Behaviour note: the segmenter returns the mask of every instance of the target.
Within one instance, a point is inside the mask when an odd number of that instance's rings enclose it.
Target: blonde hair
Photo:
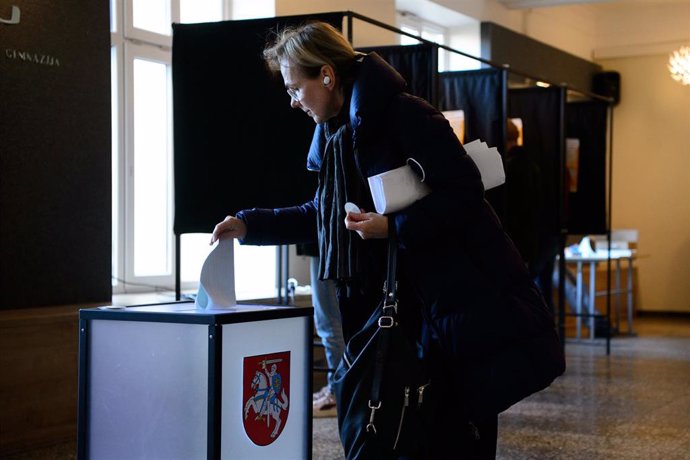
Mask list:
[[[323,65],[330,65],[341,78],[348,79],[352,67],[358,54],[340,32],[328,23],[316,21],[297,26],[285,28],[277,34],[275,40],[268,44],[263,52],[263,56],[270,70],[276,73],[280,71],[281,62],[287,60],[290,64],[295,65],[309,78],[317,77]]]

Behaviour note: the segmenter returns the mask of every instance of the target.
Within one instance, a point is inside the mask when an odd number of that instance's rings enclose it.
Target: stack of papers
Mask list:
[[[413,170],[409,165],[406,165],[368,178],[369,185],[376,211],[380,214],[389,214],[400,210],[429,194],[431,190]],[[505,173],[501,156],[496,147],[488,147],[487,143],[475,140],[463,146],[467,153],[478,167],[485,191],[505,183]]]
[[[221,240],[207,257],[202,267],[198,292],[195,302],[195,307],[199,309],[222,309],[233,308],[236,304],[234,282],[234,241],[231,237]]]
[[[475,163],[479,169],[485,191],[505,183],[505,173],[501,156],[496,147],[490,147],[484,142],[477,139],[464,145],[465,150]]]
[[[377,214],[388,214],[401,210],[430,193],[431,189],[421,181],[419,176],[413,171],[409,165],[394,169],[368,178],[368,182]]]

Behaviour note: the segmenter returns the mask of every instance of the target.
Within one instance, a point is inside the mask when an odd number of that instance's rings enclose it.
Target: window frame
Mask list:
[[[443,41],[439,45],[447,45],[449,41],[450,35],[447,28],[435,23],[424,19],[410,13],[398,11],[396,16],[399,29],[407,28],[415,31],[417,36],[424,38],[425,33],[433,33],[443,36]],[[439,48],[438,63],[438,71],[442,72],[449,69],[450,60],[449,51]],[[409,37],[401,35],[400,43],[403,44],[404,39],[412,39]]]
[[[175,291],[176,238],[172,229],[174,206],[172,87],[172,27],[168,36],[133,27],[133,12],[134,0],[111,0],[111,47],[112,133],[113,229],[113,270],[113,294],[138,293],[161,291]],[[134,99],[133,76],[135,59],[143,59],[166,64],[167,69],[168,133],[168,175],[167,210],[170,221],[169,230],[165,236],[169,266],[166,275],[136,276],[134,272],[134,194],[134,124],[133,115]],[[172,22],[180,22],[180,0],[168,0]],[[222,20],[230,19],[234,4],[232,0],[219,0],[222,7]],[[181,290],[191,290],[198,288],[198,280],[188,281],[182,279]],[[276,281],[274,271],[270,277],[272,290],[266,298],[272,297],[275,293]],[[275,268],[278,263],[278,247],[271,247],[275,252]]]

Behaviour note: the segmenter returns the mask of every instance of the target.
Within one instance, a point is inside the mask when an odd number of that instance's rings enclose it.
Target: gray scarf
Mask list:
[[[319,187],[318,191],[319,207],[317,218],[320,253],[319,279],[351,280],[358,271],[358,247],[361,242],[357,233],[346,229],[344,223],[346,215],[344,204],[349,201],[359,204],[358,199],[361,195],[360,176],[355,164],[352,148],[352,133],[347,123],[341,119],[328,122],[323,126],[327,141],[319,174]]]

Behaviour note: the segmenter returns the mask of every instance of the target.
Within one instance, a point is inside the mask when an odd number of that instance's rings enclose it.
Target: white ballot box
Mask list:
[[[311,459],[312,439],[311,365],[312,357],[312,308],[276,306],[242,305],[220,310],[199,310],[190,302],[171,303],[122,308],[104,307],[80,310],[78,454],[79,459],[166,459]]]

